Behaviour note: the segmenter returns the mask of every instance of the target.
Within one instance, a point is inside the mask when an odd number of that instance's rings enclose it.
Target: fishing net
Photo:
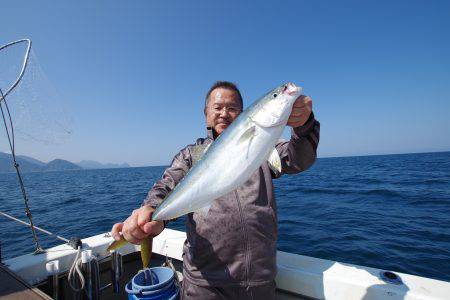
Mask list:
[[[31,142],[37,142],[48,145],[61,144],[67,141],[72,136],[73,121],[63,97],[57,91],[43,71],[35,54],[31,46],[31,41],[27,40],[20,40],[0,47],[0,87],[7,101],[14,127],[14,135],[19,139]]]
[[[31,40],[25,39],[10,43],[0,47],[0,105],[1,117],[5,130],[4,134],[9,144],[13,162],[18,178],[25,205],[25,209],[33,235],[36,248],[35,253],[40,253],[44,251],[40,246],[33,222],[27,194],[15,153],[15,137],[29,141],[47,144],[56,144],[64,142],[72,133],[72,123],[62,98],[48,79],[40,66],[36,57],[31,48]]]

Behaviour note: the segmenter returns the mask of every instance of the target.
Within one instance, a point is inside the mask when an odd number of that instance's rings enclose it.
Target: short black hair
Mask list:
[[[240,103],[241,109],[243,109],[243,101],[242,96],[236,84],[233,83],[228,81],[218,81],[214,83],[209,90],[206,95],[205,102],[205,110],[206,112],[207,103],[208,105],[210,95],[214,89],[219,88],[223,88],[228,89],[234,91],[238,94]]]

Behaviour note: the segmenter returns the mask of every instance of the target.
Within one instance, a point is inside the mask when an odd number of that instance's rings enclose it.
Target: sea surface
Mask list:
[[[319,158],[315,165],[307,171],[296,175],[285,176],[275,181],[279,223],[279,250],[315,257],[397,271],[450,281],[450,152],[332,158]],[[64,237],[78,236],[82,238],[109,231],[113,224],[126,218],[134,208],[138,207],[155,181],[161,177],[164,167],[133,168],[35,173],[24,173],[24,179],[35,224]],[[0,229],[1,252],[4,259],[32,252],[34,247],[30,229],[0,216]],[[0,210],[25,220],[24,207],[17,179],[15,174],[0,174]],[[43,246],[49,247],[61,243],[39,233]],[[170,223],[170,227],[184,231],[184,219]]]

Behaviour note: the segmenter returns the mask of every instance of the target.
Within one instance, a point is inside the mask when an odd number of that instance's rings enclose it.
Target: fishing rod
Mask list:
[[[82,241],[78,237],[74,237],[70,239],[70,240],[39,227],[33,224],[33,228],[48,235],[65,242],[66,243],[77,251],[74,261],[72,265],[69,270],[68,279],[69,284],[72,289],[76,292],[83,290],[85,286],[85,279],[83,274],[80,268],[82,260],[80,258],[82,246]],[[4,212],[0,211],[0,215],[10,219],[19,223],[26,226],[32,227],[31,224],[19,219],[12,216]],[[72,279],[75,275],[79,277],[80,287],[75,286]],[[96,267],[98,268],[98,262],[95,258]],[[1,260],[1,254],[0,256],[0,262]]]
[[[34,229],[35,229],[48,235],[56,238],[67,243],[70,243],[70,240],[53,233],[49,231],[34,225]],[[27,226],[31,227],[31,224],[19,219],[12,216],[8,214],[1,211],[0,210],[0,215],[1,215],[12,220],[24,225]]]

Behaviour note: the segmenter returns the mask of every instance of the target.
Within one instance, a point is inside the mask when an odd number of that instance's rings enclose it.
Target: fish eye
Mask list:
[[[273,98],[276,98],[278,96],[275,92],[273,95]]]

